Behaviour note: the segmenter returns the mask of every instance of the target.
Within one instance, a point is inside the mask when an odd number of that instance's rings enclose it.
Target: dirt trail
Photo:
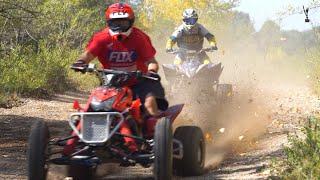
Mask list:
[[[250,127],[247,131],[243,128],[239,136],[235,136],[232,142],[233,146],[229,148],[231,152],[230,154],[224,153],[221,159],[214,158],[215,162],[221,162],[218,160],[223,160],[221,164],[213,169],[205,177],[213,177],[216,179],[265,179],[272,175],[269,166],[272,158],[283,156],[283,147],[287,142],[287,134],[293,132],[297,131],[308,116],[319,110],[319,99],[310,94],[312,94],[307,87],[303,86],[277,84],[270,86],[257,88],[252,97],[247,101],[253,104],[255,100],[263,100],[263,102],[269,102],[262,106],[265,110],[263,114],[251,111],[256,119],[252,119],[246,122],[255,124],[253,126],[247,125],[243,127]],[[261,121],[261,123],[265,128],[255,131],[255,130],[260,128],[256,121]]]
[[[271,175],[268,168],[271,158],[281,156],[283,144],[287,142],[286,133],[294,131],[300,127],[300,123],[304,121],[306,117],[314,112],[319,110],[319,100],[310,91],[307,87],[287,84],[283,85],[276,84],[271,86],[256,88],[249,98],[244,101],[253,105],[255,101],[262,98],[268,100],[266,106],[262,107],[267,110],[267,119],[263,119],[263,124],[268,124],[262,133],[251,135],[249,130],[238,133],[243,133],[242,138],[239,136],[234,136],[228,140],[232,146],[226,146],[224,144],[222,149],[216,148],[209,149],[209,155],[207,159],[208,165],[208,172],[204,175],[200,177],[192,177],[184,179],[264,179]],[[0,179],[26,179],[26,142],[31,124],[37,120],[44,120],[48,122],[53,135],[56,136],[62,133],[67,127],[66,120],[68,113],[72,112],[72,99],[84,100],[83,93],[67,93],[64,95],[58,95],[54,98],[50,100],[46,100],[24,99],[24,104],[19,107],[15,107],[11,109],[0,109]],[[143,169],[138,167],[130,168],[116,168],[112,166],[107,168],[109,169],[108,176],[102,179],[151,179],[151,169]],[[55,174],[53,179],[62,179],[54,170],[51,174]],[[260,121],[259,114],[252,113],[253,117]],[[223,133],[216,131],[215,134]],[[227,127],[224,131],[228,131]],[[213,144],[217,142],[213,141]],[[217,145],[212,147],[218,147]]]

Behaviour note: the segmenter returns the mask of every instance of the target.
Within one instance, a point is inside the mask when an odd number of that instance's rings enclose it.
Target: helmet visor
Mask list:
[[[186,18],[182,20],[184,21],[186,25],[195,25],[198,19],[196,18]]]
[[[132,24],[130,20],[128,19],[121,18],[117,19],[112,19],[108,21],[108,25],[111,30],[115,32],[125,32],[129,30],[131,28]]]

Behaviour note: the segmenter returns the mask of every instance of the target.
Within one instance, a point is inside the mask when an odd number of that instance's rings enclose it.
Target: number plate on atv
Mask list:
[[[103,112],[101,113],[76,113],[72,114],[70,119],[69,124],[74,131],[79,137],[80,139],[86,143],[103,143],[107,141],[118,129],[122,123],[124,118],[122,114],[121,113],[113,112]],[[114,119],[118,119],[120,120],[118,124],[112,130],[111,132],[110,127]],[[80,126],[76,127],[74,123],[74,119],[80,119]]]

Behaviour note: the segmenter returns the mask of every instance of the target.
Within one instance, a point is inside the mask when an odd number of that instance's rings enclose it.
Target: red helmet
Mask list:
[[[118,40],[120,40],[124,39],[130,35],[131,31],[135,18],[133,10],[130,5],[123,3],[117,3],[110,5],[106,11],[105,15],[109,29],[110,29],[110,34]]]

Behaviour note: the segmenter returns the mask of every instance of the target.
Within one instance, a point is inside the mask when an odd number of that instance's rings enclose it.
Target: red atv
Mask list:
[[[69,137],[50,139],[49,130],[44,121],[38,121],[33,125],[29,138],[27,155],[28,165],[28,177],[30,180],[37,179],[46,179],[46,177],[50,164],[67,165],[68,169],[67,176],[76,179],[93,179],[95,175],[95,171],[98,166],[103,163],[117,162],[122,166],[132,166],[139,164],[146,168],[153,165],[153,172],[155,179],[164,180],[168,180],[172,178],[172,172],[184,176],[192,176],[202,174],[204,170],[205,152],[205,142],[203,134],[200,128],[193,126],[185,126],[179,127],[173,132],[172,125],[175,119],[183,108],[183,104],[177,105],[170,107],[158,117],[145,118],[141,109],[142,105],[139,99],[134,99],[133,94],[128,84],[133,80],[137,81],[144,80],[158,80],[158,79],[144,75],[140,72],[129,72],[110,70],[106,69],[100,71],[90,64],[87,68],[73,68],[81,71],[97,74],[101,81],[101,86],[93,90],[85,107],[81,108],[78,102],[74,102],[74,107],[78,112],[71,114],[69,122],[72,132]],[[134,140],[138,151],[132,153],[128,146],[128,139]],[[129,127],[132,133],[130,135],[122,132]]]

